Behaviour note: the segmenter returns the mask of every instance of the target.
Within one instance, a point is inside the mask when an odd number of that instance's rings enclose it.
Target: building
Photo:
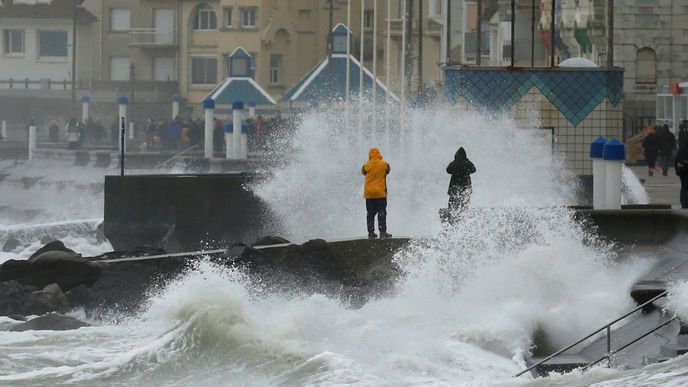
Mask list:
[[[25,122],[27,118],[39,113],[35,108],[36,103],[29,100],[37,98],[53,98],[61,101],[54,105],[46,104],[41,108],[56,114],[69,114],[72,86],[72,36],[74,32],[73,21],[76,15],[77,59],[76,88],[87,88],[86,82],[90,79],[91,57],[88,53],[92,42],[92,29],[98,20],[96,15],[81,7],[74,8],[75,2],[71,0],[1,0],[0,5],[0,86],[0,114],[6,120]]]

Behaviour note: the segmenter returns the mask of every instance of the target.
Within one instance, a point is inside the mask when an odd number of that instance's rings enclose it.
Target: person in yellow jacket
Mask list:
[[[380,238],[388,238],[393,235],[387,233],[386,221],[387,191],[386,178],[391,169],[388,163],[384,160],[380,151],[376,147],[369,150],[369,161],[362,167],[361,172],[365,176],[364,195],[366,200],[367,220],[368,237],[372,239],[377,237],[374,231],[375,217],[377,215],[380,234]]]

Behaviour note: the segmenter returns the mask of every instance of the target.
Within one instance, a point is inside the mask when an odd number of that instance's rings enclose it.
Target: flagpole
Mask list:
[[[372,104],[373,110],[371,120],[372,118],[371,133],[371,143],[375,143],[377,140],[377,117],[378,107],[376,95],[377,95],[377,40],[378,22],[377,24],[378,14],[377,10],[378,0],[373,0],[373,56],[372,61],[373,73],[372,96]]]
[[[346,61],[346,75],[345,98],[345,103],[348,109],[350,94],[350,70],[351,40],[350,32],[351,24],[351,0],[347,0],[347,33],[346,52],[347,56]]]
[[[359,72],[359,134],[358,138],[363,138],[363,99],[364,77],[364,55],[365,23],[365,0],[361,0],[360,42],[360,53],[359,57],[360,61]]]
[[[389,107],[390,83],[390,78],[389,74],[390,62],[391,33],[391,8],[390,4],[391,0],[387,0],[387,31],[385,49],[385,78],[387,87],[385,97],[385,111],[386,115],[385,132],[385,145],[388,150],[391,146],[390,135],[390,111]]]

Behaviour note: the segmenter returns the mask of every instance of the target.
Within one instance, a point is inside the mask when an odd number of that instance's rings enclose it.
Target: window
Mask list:
[[[640,84],[656,84],[656,55],[654,50],[646,47],[639,50],[637,54],[636,82]]]
[[[194,57],[191,59],[192,63],[192,84],[217,84],[217,58],[213,57]]]
[[[255,7],[247,7],[241,9],[241,13],[242,27],[255,27],[256,25],[257,8]]]
[[[230,58],[230,77],[249,77],[250,63],[250,58]]]
[[[154,65],[153,69],[154,79],[156,81],[167,81],[174,80],[175,76],[174,71],[174,59],[170,57],[155,57],[153,65]]]
[[[365,10],[364,13],[364,29],[369,30],[373,29],[374,19],[374,14],[373,10]]]
[[[333,37],[333,53],[346,53],[347,51],[347,38],[348,32],[345,34],[335,34]],[[350,49],[352,48],[351,46]]]
[[[129,80],[129,57],[110,57],[110,80],[115,81],[125,81]]]
[[[53,30],[49,31],[39,31],[39,57],[67,57],[68,53],[67,45],[68,37],[68,31],[57,31]]]
[[[429,6],[428,4],[429,12],[429,16],[431,17],[435,17],[440,16],[443,14],[442,5],[442,0],[429,0]]]
[[[110,10],[110,31],[126,31],[130,29],[130,17],[131,17],[129,9],[116,9],[114,8]]]
[[[228,8],[223,8],[224,26],[228,28],[232,28],[232,8],[230,7],[226,7]]]
[[[24,54],[24,30],[3,30],[4,52],[6,54]]]
[[[213,30],[217,29],[217,22],[215,13],[209,5],[205,4],[199,4],[196,9],[196,16],[194,20],[194,30]]]
[[[280,84],[280,70],[282,59],[282,55],[278,54],[272,54],[270,57],[270,84]]]

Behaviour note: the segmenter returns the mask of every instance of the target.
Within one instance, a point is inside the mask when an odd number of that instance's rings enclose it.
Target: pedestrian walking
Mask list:
[[[654,129],[651,127],[647,129],[647,134],[642,143],[642,147],[644,148],[644,153],[645,159],[648,164],[648,172],[649,176],[653,176],[653,174],[656,168],[656,162],[659,149],[659,143]]]
[[[387,200],[387,190],[386,177],[390,173],[391,169],[390,165],[384,160],[380,151],[377,147],[369,150],[369,161],[362,166],[361,173],[365,176],[364,195],[366,202],[368,239],[378,238],[375,232],[375,218],[377,215],[378,227],[380,234],[380,238],[389,238],[393,236],[387,232],[386,216]]]
[[[660,165],[662,169],[663,176],[668,176],[668,169],[675,157],[674,152],[676,148],[676,139],[674,135],[669,128],[668,125],[664,125],[658,137],[659,147],[659,159]]]
[[[448,205],[451,213],[455,214],[464,209],[468,206],[472,192],[472,183],[470,175],[476,172],[474,164],[469,160],[463,147],[460,147],[455,154],[454,159],[446,168],[446,172],[451,175],[448,191],[449,199]]]

